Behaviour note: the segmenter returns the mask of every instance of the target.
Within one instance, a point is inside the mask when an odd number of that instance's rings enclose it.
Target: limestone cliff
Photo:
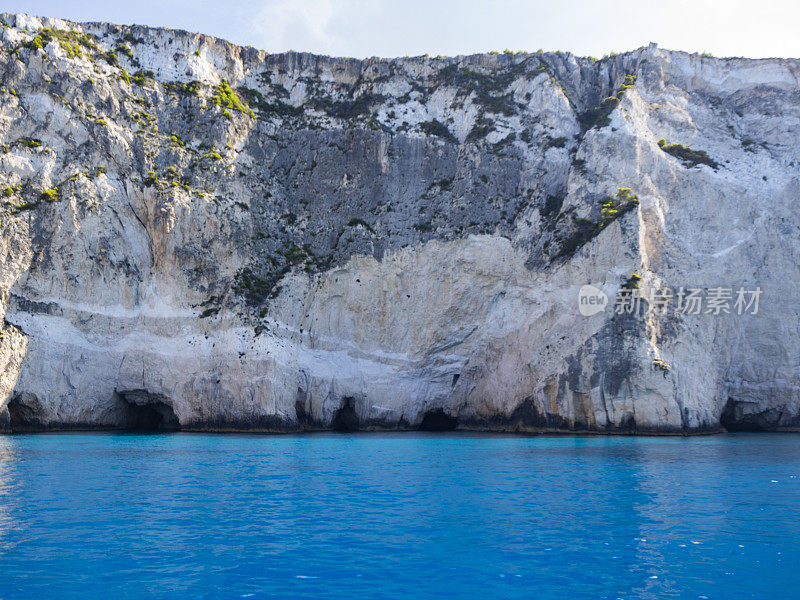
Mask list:
[[[0,310],[0,426],[15,430],[84,427],[147,427],[230,430],[370,429],[475,429],[505,431],[700,432],[727,428],[791,429],[800,427],[800,326],[795,290],[800,278],[799,144],[798,60],[715,59],[649,47],[597,61],[565,53],[499,54],[446,58],[340,59],[295,53],[275,55],[182,31],[58,21],[6,13],[0,33]],[[729,312],[690,314],[674,302],[661,306],[651,294],[664,289],[701,288],[705,297],[719,287],[734,290]],[[579,313],[578,290],[589,283],[609,296],[607,309],[588,317]],[[736,311],[733,303],[737,288],[762,290],[758,311]],[[639,314],[616,313],[612,306],[619,291],[641,298]]]

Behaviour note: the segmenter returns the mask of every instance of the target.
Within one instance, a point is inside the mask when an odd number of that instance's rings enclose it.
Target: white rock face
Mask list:
[[[501,431],[706,432],[727,428],[800,429],[800,323],[796,291],[800,273],[798,61],[713,59],[650,48],[596,62],[562,53],[357,61],[296,54],[273,56],[196,34],[3,15],[1,59],[7,76],[0,100],[0,192],[4,203],[0,212],[0,428],[140,427],[227,430],[374,429],[475,429]],[[691,314],[642,299],[640,315],[614,314],[614,298],[620,291],[647,299],[660,290],[730,288],[729,312]],[[610,298],[605,310],[588,317],[579,312],[579,289],[590,283]],[[758,306],[737,312],[736,291],[761,289]],[[617,96],[607,110],[592,111],[606,96]],[[630,188],[639,201],[626,201],[619,188]]]

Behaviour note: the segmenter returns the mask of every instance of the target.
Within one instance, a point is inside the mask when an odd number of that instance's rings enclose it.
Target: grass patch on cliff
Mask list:
[[[285,258],[289,265],[296,265],[306,260],[309,254],[302,248],[296,245],[292,245],[278,252]]]
[[[364,93],[356,98],[334,101],[323,98],[318,98],[313,101],[314,108],[322,110],[332,117],[349,120],[361,118],[371,114],[373,105],[380,104],[387,99],[383,96],[378,94],[368,93]]]
[[[203,85],[200,81],[194,80],[186,83],[178,81],[164,82],[162,84],[163,89],[167,92],[177,93],[182,95],[199,97],[201,89]]]
[[[12,211],[13,214],[19,214],[19,213],[35,209],[39,206],[39,202],[31,202],[25,201],[20,204],[14,207]]]
[[[635,75],[629,74],[624,77],[623,82],[617,89],[614,95],[606,97],[598,106],[579,115],[579,121],[583,130],[585,131],[594,127],[604,127],[610,124],[610,116],[613,111],[619,104],[626,91],[635,87],[636,79]]]
[[[545,142],[544,149],[546,150],[550,148],[564,148],[567,142],[567,138],[562,136],[554,138],[549,136],[545,136],[546,141]]]
[[[564,198],[563,196],[552,195],[548,195],[543,206],[540,210],[540,214],[543,218],[552,219],[560,213]]]
[[[489,119],[482,115],[477,121],[466,137],[466,143],[476,142],[485,138],[493,131],[495,130],[494,123]]]
[[[53,40],[57,40],[61,49],[68,57],[73,58],[82,57],[83,51],[94,52],[99,50],[95,37],[90,34],[74,31],[51,29],[53,28],[43,28],[38,31],[36,36],[32,39],[22,44],[23,47],[34,50],[42,49]]]
[[[433,120],[421,122],[419,125],[421,130],[427,135],[431,135],[439,137],[451,142],[457,143],[457,139],[444,124],[434,118]]]
[[[676,157],[688,168],[703,164],[715,169],[719,168],[719,163],[710,158],[706,152],[701,150],[694,150],[684,145],[677,143],[673,143],[669,144],[663,137],[657,143],[660,149],[666,153]]]
[[[658,369],[663,372],[665,378],[668,373],[669,373],[671,368],[670,365],[661,359],[654,359],[652,361],[654,369]]]
[[[617,194],[612,198],[608,198],[602,203],[601,214],[600,229],[604,228],[609,224],[638,205],[639,201],[637,196],[632,192],[631,188],[618,188]]]
[[[639,289],[639,284],[642,278],[638,274],[634,273],[620,286],[624,289],[632,290]]]
[[[254,118],[254,112],[234,91],[224,78],[214,89],[214,93],[209,100],[212,105],[216,105],[223,109],[223,113],[226,111],[234,111]]]
[[[348,223],[348,227],[352,227],[361,226],[371,233],[373,233],[373,229],[367,222],[362,219],[357,217],[352,217]]]
[[[137,85],[141,87],[148,87],[154,83],[155,73],[151,70],[139,70],[134,73],[131,77],[132,82]]]
[[[254,273],[250,267],[245,267],[238,272],[234,280],[234,290],[243,296],[248,304],[253,305],[257,305],[262,303],[267,299],[274,299],[277,295],[281,288],[274,287],[278,280],[288,271],[288,267],[281,271],[275,276],[268,279],[262,277]]]
[[[149,171],[146,176],[143,180],[143,185],[146,187],[158,187],[159,183],[159,180],[156,173],[153,171]]]
[[[516,79],[525,73],[528,67],[525,63],[520,63],[495,72],[483,72],[468,67],[462,68],[455,64],[451,64],[444,68],[435,76],[436,85],[448,85],[459,88],[460,92],[468,96],[474,93],[475,102],[481,105],[487,112],[509,116],[516,113],[517,109],[513,93],[504,93],[510,84]]]
[[[262,93],[254,89],[243,87],[238,87],[237,91],[251,107],[255,108],[261,116],[268,117],[272,116],[287,117],[296,117],[302,115],[304,111],[302,107],[295,107],[279,99],[272,101],[267,100]]]
[[[639,205],[638,197],[632,192],[631,188],[618,188],[616,195],[601,200],[600,222],[596,222],[585,218],[573,216],[573,233],[561,242],[561,246],[556,258],[560,258],[571,255],[596,236],[611,223]]]
[[[48,189],[41,192],[39,196],[39,200],[48,202],[52,203],[57,202],[60,200],[58,189],[57,187],[53,187],[55,188]]]
[[[29,149],[33,149],[38,148],[42,146],[42,142],[39,138],[22,137],[16,140],[15,144]]]
[[[115,52],[127,56],[129,60],[133,61],[134,57],[133,50],[129,46],[122,44],[118,44],[115,48]]]

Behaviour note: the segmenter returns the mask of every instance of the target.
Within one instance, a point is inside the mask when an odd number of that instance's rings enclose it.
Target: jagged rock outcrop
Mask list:
[[[800,324],[794,293],[800,274],[798,183],[800,96],[797,60],[715,59],[649,47],[597,61],[560,53],[479,55],[453,58],[339,59],[294,53],[271,55],[201,35],[167,30],[69,22],[6,14],[0,32],[0,317],[0,428],[16,430],[81,427],[241,430],[474,429],[503,431],[702,432],[729,429],[794,429],[800,427]],[[663,308],[650,293],[679,288],[732,289],[728,314],[687,314],[673,302]],[[589,283],[610,297],[606,310],[587,317],[579,313],[578,292]],[[640,314],[616,314],[611,305],[619,291],[643,298]],[[758,310],[736,311],[736,290],[761,288]]]

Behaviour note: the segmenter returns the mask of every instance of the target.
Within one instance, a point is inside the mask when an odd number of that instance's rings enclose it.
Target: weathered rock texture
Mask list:
[[[598,61],[557,53],[353,60],[294,53],[274,55],[185,32],[3,15],[0,52],[0,317],[0,428],[132,427],[231,430],[370,429],[477,429],[502,431],[701,432],[727,428],[788,429],[800,427],[799,230],[800,93],[797,60],[714,59],[650,47]],[[663,287],[762,287],[759,314],[688,315],[644,302],[641,315],[579,315],[577,290],[590,282],[612,297],[636,273],[641,296]],[[675,157],[660,139],[706,153]]]

